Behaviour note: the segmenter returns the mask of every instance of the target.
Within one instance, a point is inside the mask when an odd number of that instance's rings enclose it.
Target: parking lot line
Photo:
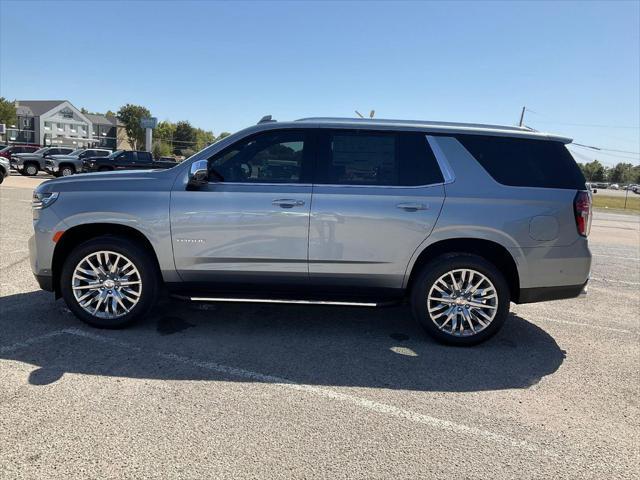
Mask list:
[[[589,324],[564,320],[553,319],[549,318],[541,318],[540,320],[548,322],[565,324],[575,326],[585,327],[599,329],[603,330],[634,335],[638,335],[638,333],[630,330],[618,328],[599,325]]]
[[[34,337],[9,345],[4,346],[0,346],[0,354],[4,354],[11,353],[24,348],[27,348],[33,345],[47,340],[55,337],[69,333],[68,329],[64,329],[47,333],[39,336]]]
[[[149,350],[149,353],[154,354],[164,359],[207,370],[227,376],[237,377],[249,380],[256,381],[354,405],[368,411],[401,419],[441,430],[463,435],[471,435],[500,444],[523,450],[542,453],[548,456],[556,456],[553,452],[541,451],[541,449],[529,442],[475,427],[423,414],[384,403],[323,387],[302,384],[286,378],[225,365],[214,362],[198,360],[191,357],[158,351]],[[52,332],[35,337],[0,348],[0,355],[28,347],[54,337],[67,334],[134,351],[143,351],[143,348],[133,344],[76,328],[70,328]]]
[[[607,283],[609,282],[614,283],[616,283],[628,285],[640,285],[640,282],[626,281],[614,279],[600,278],[596,277],[592,277],[591,276],[590,281],[595,281]]]

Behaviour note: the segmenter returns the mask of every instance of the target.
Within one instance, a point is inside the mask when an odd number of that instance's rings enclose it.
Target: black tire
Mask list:
[[[25,176],[34,176],[38,174],[39,170],[39,168],[37,164],[31,163],[27,163],[26,165],[25,163],[23,170],[20,172]]]
[[[74,174],[75,174],[75,168],[71,166],[66,165],[62,167],[61,167],[59,172],[59,176],[70,176]]]
[[[160,288],[160,275],[152,255],[129,240],[121,237],[106,235],[86,241],[73,249],[64,262],[60,278],[60,290],[66,303],[75,316],[86,323],[95,327],[112,329],[123,328],[144,317],[152,309],[156,302]],[[132,307],[130,312],[116,318],[107,319],[95,316],[86,311],[80,306],[73,293],[72,284],[73,272],[77,266],[86,256],[99,251],[111,251],[125,256],[138,270],[142,282],[139,301]]]
[[[509,313],[510,301],[510,291],[507,283],[503,275],[495,265],[480,256],[462,253],[454,253],[439,257],[424,266],[413,284],[411,294],[411,302],[414,315],[416,319],[430,336],[442,343],[458,346],[471,346],[485,341],[498,332],[504,323]],[[497,296],[497,306],[495,315],[492,320],[485,328],[474,334],[469,327],[464,336],[458,336],[439,328],[429,312],[429,305],[428,296],[433,285],[444,275],[451,271],[460,269],[469,269],[478,272],[486,277],[494,286]],[[433,314],[437,315],[438,311]]]

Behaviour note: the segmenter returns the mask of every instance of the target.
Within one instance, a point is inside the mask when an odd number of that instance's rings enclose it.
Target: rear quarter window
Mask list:
[[[585,178],[571,155],[563,143],[554,141],[503,137],[471,135],[460,135],[455,136],[466,149],[497,182],[505,185],[514,186],[552,188],[585,190]]]

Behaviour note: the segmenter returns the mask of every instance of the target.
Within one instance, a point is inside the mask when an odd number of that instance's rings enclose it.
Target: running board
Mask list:
[[[377,307],[384,304],[379,303],[367,302],[332,301],[312,300],[279,299],[244,298],[228,297],[190,297],[178,296],[176,297],[198,302],[226,302],[249,303],[264,303],[287,304],[320,305],[345,306],[370,307]]]

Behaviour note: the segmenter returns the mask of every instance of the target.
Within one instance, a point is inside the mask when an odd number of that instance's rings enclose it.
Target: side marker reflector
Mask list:
[[[58,242],[64,233],[64,231],[58,231],[53,235],[52,240],[55,244],[56,243]]]

